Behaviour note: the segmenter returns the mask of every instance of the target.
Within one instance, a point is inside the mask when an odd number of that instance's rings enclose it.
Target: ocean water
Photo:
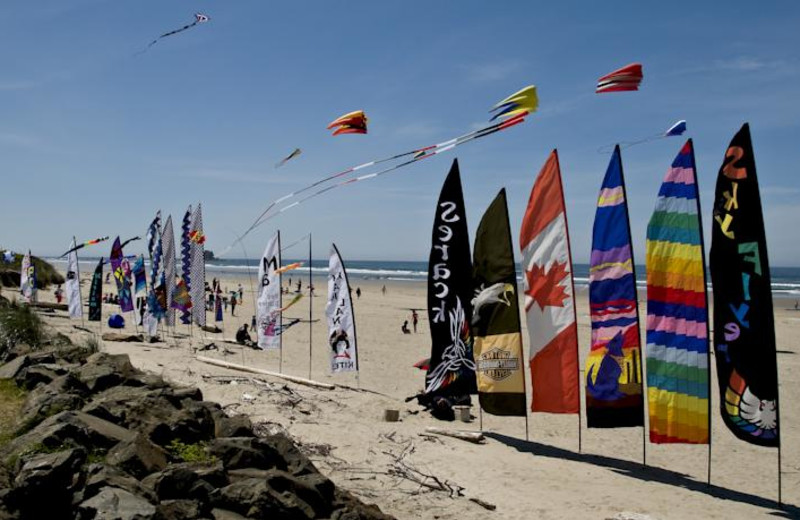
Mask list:
[[[403,261],[345,260],[345,265],[349,277],[354,280],[423,281],[427,278],[427,261]],[[256,259],[229,259],[215,259],[206,263],[206,275],[209,280],[215,277],[256,277],[258,268]],[[800,299],[800,267],[773,267],[771,271],[772,277],[772,290],[775,297]],[[589,264],[574,264],[573,269],[576,288],[589,287]],[[301,259],[283,258],[284,265],[295,262],[305,262],[301,269],[285,273],[283,277],[288,278],[307,276],[308,270],[307,260]],[[327,276],[328,259],[313,259],[311,267],[313,276]],[[85,274],[93,270],[98,259],[82,258],[80,262],[80,270]],[[646,285],[644,265],[636,265],[637,286],[643,289]],[[67,261],[59,259],[47,259],[64,270]],[[518,279],[521,280],[521,273],[518,266]]]

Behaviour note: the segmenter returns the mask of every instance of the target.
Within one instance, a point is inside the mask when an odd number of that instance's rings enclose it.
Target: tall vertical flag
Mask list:
[[[592,249],[590,260],[590,283],[591,347],[587,360],[586,377],[587,427],[610,427],[643,426],[643,408],[641,358],[636,283],[620,148],[616,146],[604,178],[599,195],[593,230]]]
[[[101,321],[102,317],[103,269],[104,259],[101,257],[93,274],[91,282],[88,306],[89,306],[89,312],[88,321]]]
[[[135,282],[134,285],[134,295],[138,297],[141,296],[145,296],[147,291],[147,285],[144,258],[141,254],[134,263],[133,272]]]
[[[770,272],[759,189],[749,128],[745,123],[729,145],[717,178],[713,216],[710,264],[714,303],[714,343],[721,400],[721,414],[726,425],[738,438],[757,445],[775,447],[780,446],[776,348]]]
[[[257,304],[257,335],[259,349],[281,349],[280,327],[281,323],[281,274],[277,272],[281,265],[280,252],[280,232],[278,231],[269,241],[259,264],[259,288]]]
[[[564,413],[580,413],[580,400],[577,322],[573,293],[572,265],[565,206],[557,151],[553,150],[534,183],[523,220],[520,235],[525,300],[524,305],[530,341],[530,362],[532,393],[531,410],[535,412]]]
[[[148,306],[147,313],[156,321],[163,317],[165,309],[161,304],[160,297],[163,287],[161,283],[161,259],[162,255],[161,232],[161,213],[159,209],[150,225],[147,232],[148,248],[148,252],[150,259],[150,291],[148,295]]]
[[[190,289],[190,294],[192,302],[198,302],[192,306],[192,315],[195,323],[202,327],[206,325],[205,286],[205,262],[204,245],[206,238],[203,231],[202,211],[201,204],[198,203],[192,216],[191,223],[191,228],[189,233],[190,241],[190,255],[191,259],[190,278],[191,282]]]
[[[477,391],[473,350],[473,339],[470,327],[472,315],[471,292],[472,266],[466,216],[458,163],[455,159],[442,187],[435,214],[432,235],[432,244],[429,258],[427,303],[431,335],[431,354],[425,384],[425,393],[473,394]]]
[[[35,265],[31,259],[30,249],[24,256],[21,262],[20,275],[20,291],[25,301],[30,302],[36,302],[36,270]]]
[[[126,276],[126,270],[123,261],[125,261],[119,237],[117,236],[112,246],[110,261],[113,275],[115,279],[118,292],[120,308],[122,312],[129,312],[133,311],[133,303],[131,293],[129,276]]]
[[[180,242],[181,258],[181,275],[187,291],[189,295],[190,303],[192,302],[191,297],[191,243],[190,239],[192,216],[192,207],[190,204],[184,216],[181,227],[181,238]],[[191,323],[192,316],[191,309],[183,310],[180,318],[182,323],[187,325]],[[198,301],[197,305],[203,305],[204,301]]]
[[[166,305],[165,309],[166,313],[166,325],[171,326],[175,326],[175,310],[173,307],[173,301],[176,285],[176,274],[175,270],[176,266],[174,232],[171,214],[165,221],[161,239],[164,268],[164,281],[166,293]]]
[[[526,396],[523,367],[523,357],[515,262],[509,224],[505,188],[503,188],[487,209],[478,226],[474,249],[473,276],[474,297],[471,302],[473,309],[472,327],[479,399],[482,409],[491,414],[511,416],[526,416]]]
[[[326,307],[326,314],[328,322],[331,370],[333,373],[342,372],[358,371],[358,360],[355,321],[349,288],[349,284],[345,268],[338,250],[332,243],[329,260],[328,299]]]
[[[70,318],[82,318],[83,314],[80,286],[80,279],[77,250],[73,249],[78,245],[73,237],[71,249],[67,259],[66,288],[66,293],[68,305],[68,309]]]
[[[709,381],[708,316],[701,217],[693,146],[691,138],[684,145],[668,170],[660,189],[653,214],[648,224],[646,248],[647,290],[646,355],[650,441],[656,443],[676,443],[709,444]]]

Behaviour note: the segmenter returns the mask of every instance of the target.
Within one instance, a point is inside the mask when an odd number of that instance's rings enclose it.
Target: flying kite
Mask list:
[[[621,149],[627,148],[652,141],[670,137],[679,136],[683,134],[687,129],[687,124],[685,120],[678,120],[664,132],[633,141],[621,142],[619,144]],[[604,154],[612,152],[615,145],[606,145],[598,149],[598,153]]]
[[[336,128],[332,135],[334,136],[342,134],[366,134],[368,119],[362,110],[358,110],[344,115],[331,122],[327,127],[327,129],[332,129]]]
[[[62,258],[66,256],[72,252],[83,248],[87,246],[94,245],[109,239],[109,235],[104,237],[97,238],[95,239],[89,240],[70,249],[68,251],[61,255]]]
[[[310,199],[314,198],[334,189],[361,181],[375,178],[400,169],[417,162],[451,150],[456,147],[523,123],[527,115],[536,110],[538,103],[535,87],[531,86],[519,91],[497,104],[496,109],[513,103],[515,107],[501,115],[507,118],[503,121],[497,121],[487,126],[439,143],[415,149],[388,157],[367,162],[327,176],[300,189],[272,201],[243,234],[242,234],[218,256],[226,255],[236,244],[241,243],[244,238],[256,228],[278,215]],[[300,199],[278,208],[278,205],[331,181],[363,169],[372,167],[379,164],[406,158],[410,158],[379,171],[345,179],[337,183],[322,187]]]
[[[145,52],[163,38],[168,37],[195,27],[196,25],[208,22],[210,19],[207,15],[200,13],[195,13],[195,21],[180,28],[175,30],[170,31],[161,35],[155,39],[141,52]]]
[[[599,78],[597,84],[596,93],[614,92],[623,91],[637,91],[643,78],[642,67],[641,63],[632,63]]]
[[[275,169],[279,168],[285,164],[290,160],[298,156],[303,152],[300,148],[295,148],[295,150],[293,151],[287,156],[277,163],[275,165]]]
[[[136,241],[141,239],[141,237],[137,236],[127,240],[121,244],[120,248],[123,248],[128,244],[133,241]]]
[[[519,115],[527,115],[536,111],[538,107],[538,97],[535,85],[530,85],[509,96],[496,104],[489,112],[498,111],[490,120],[491,121],[501,117],[505,119],[512,118]]]
[[[295,262],[279,268],[279,269],[274,270],[275,274],[280,274],[299,268],[303,266],[303,262]]]

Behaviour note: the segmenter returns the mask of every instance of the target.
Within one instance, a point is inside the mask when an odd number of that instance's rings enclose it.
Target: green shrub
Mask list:
[[[167,449],[174,457],[184,462],[193,463],[212,463],[216,461],[216,458],[208,452],[206,445],[202,443],[186,444],[176,439],[170,443]]]
[[[19,343],[24,343],[34,346],[40,345],[45,338],[44,325],[40,317],[26,305],[20,305],[13,303],[6,307],[0,308],[0,351],[10,348]]]

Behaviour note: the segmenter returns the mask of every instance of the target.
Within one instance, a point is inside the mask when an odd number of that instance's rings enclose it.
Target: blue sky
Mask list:
[[[0,166],[2,178],[0,246],[47,255],[62,252],[74,234],[81,240],[101,235],[143,235],[157,208],[179,220],[189,203],[203,202],[208,249],[223,251],[269,202],[323,176],[363,162],[452,138],[485,123],[492,104],[527,84],[537,84],[541,105],[525,124],[375,180],[336,190],[283,214],[249,236],[244,245],[249,256],[258,256],[272,231],[280,227],[285,244],[313,231],[316,257],[324,257],[333,240],[347,259],[426,260],[435,202],[453,156],[459,158],[471,233],[496,192],[504,185],[509,191],[510,217],[515,236],[535,176],[552,148],[559,148],[575,262],[587,262],[595,200],[609,156],[597,152],[601,146],[659,133],[679,119],[686,119],[695,142],[705,222],[708,229],[715,178],[729,140],[745,120],[751,123],[772,265],[800,265],[798,165],[800,161],[800,3],[727,1],[724,8],[702,7],[696,2],[634,2],[304,1],[4,0],[0,6]],[[663,174],[684,141],[673,137],[623,151],[637,261],[643,261],[644,232]],[[645,65],[641,92],[594,95],[596,78],[635,60]],[[361,108],[371,117],[369,135],[331,137],[325,127],[335,116]],[[161,41],[145,54],[135,55],[156,35],[190,22],[197,11],[210,15],[209,23]],[[298,146],[304,154],[278,171],[273,164]]]

